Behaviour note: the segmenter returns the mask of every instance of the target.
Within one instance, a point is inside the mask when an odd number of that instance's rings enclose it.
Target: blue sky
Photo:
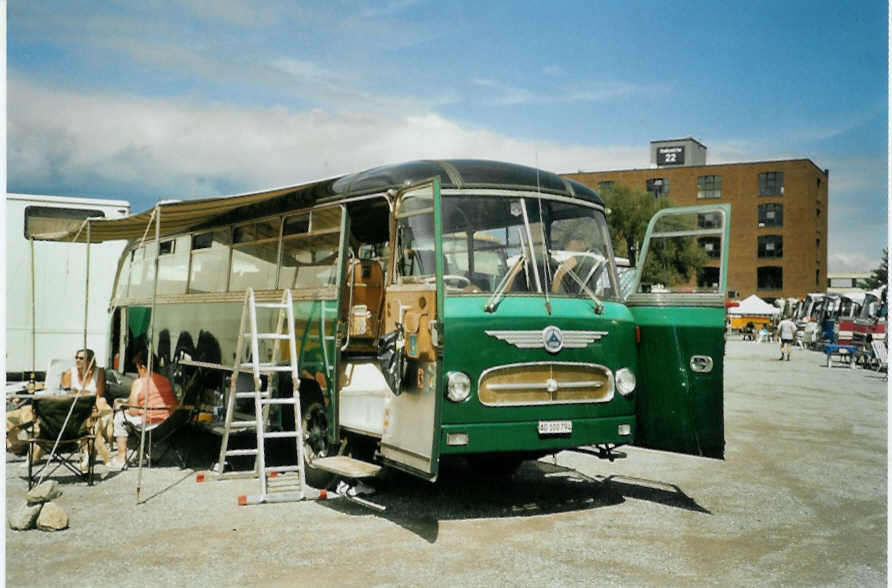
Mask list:
[[[141,211],[159,199],[228,194],[296,183],[409,159],[433,157],[482,157],[535,165],[558,172],[647,167],[649,140],[692,136],[708,146],[709,164],[806,157],[830,171],[830,271],[862,271],[876,267],[887,240],[888,19],[886,2],[677,2],[633,1],[525,2],[331,1],[323,2],[214,0],[90,2],[9,0],[7,21],[8,191],[122,198]]]

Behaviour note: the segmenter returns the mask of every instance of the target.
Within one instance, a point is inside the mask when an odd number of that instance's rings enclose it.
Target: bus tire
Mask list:
[[[332,455],[332,448],[328,442],[329,428],[328,416],[321,392],[318,388],[303,382],[301,389],[301,407],[303,438],[304,468],[306,481],[310,486],[317,488],[327,488],[334,479],[334,474],[312,466],[313,460]]]

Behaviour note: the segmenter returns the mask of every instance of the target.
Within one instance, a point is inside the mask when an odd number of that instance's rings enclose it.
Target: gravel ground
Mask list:
[[[239,585],[292,586],[526,585],[781,586],[885,586],[887,582],[887,384],[874,372],[824,367],[823,354],[796,350],[791,362],[778,362],[776,345],[731,341],[727,349],[725,387],[726,461],[717,461],[624,447],[627,458],[610,463],[572,452],[525,464],[511,479],[480,481],[456,464],[434,485],[399,475],[392,476],[373,499],[388,508],[383,514],[338,500],[238,507],[236,496],[257,493],[256,480],[196,482],[196,471],[164,466],[144,471],[139,505],[136,500],[137,470],[108,474],[102,464],[96,467],[102,478],[93,488],[64,478],[61,504],[70,515],[70,529],[55,533],[6,531],[6,580],[8,586],[234,586]],[[26,464],[7,454],[6,475],[7,512],[23,503]]]

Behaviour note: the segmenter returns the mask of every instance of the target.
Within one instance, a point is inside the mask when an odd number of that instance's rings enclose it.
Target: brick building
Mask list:
[[[809,159],[799,159],[706,165],[706,146],[690,138],[651,142],[651,168],[570,173],[563,175],[600,191],[614,184],[649,191],[655,198],[668,197],[676,206],[723,202],[732,205],[729,256],[728,290],[742,298],[754,293],[763,298],[800,297],[809,292],[825,292],[827,283],[828,183],[829,170],[822,170]]]

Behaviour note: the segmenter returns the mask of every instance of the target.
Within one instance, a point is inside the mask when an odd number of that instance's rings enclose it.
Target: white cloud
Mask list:
[[[828,273],[856,273],[869,272],[879,266],[881,260],[879,255],[875,258],[871,258],[862,253],[854,253],[840,252],[829,255],[828,264]]]
[[[16,186],[55,184],[70,186],[83,195],[108,192],[108,186],[130,186],[136,193],[152,193],[162,198],[215,195],[214,186],[231,186],[237,192],[291,184],[411,159],[463,157],[495,159],[533,165],[559,172],[630,167],[647,159],[647,148],[622,146],[598,148],[547,142],[534,142],[503,136],[488,130],[465,126],[433,113],[405,114],[331,112],[323,109],[250,108],[222,105],[193,104],[169,100],[52,90],[13,78],[9,86],[9,179]]]

